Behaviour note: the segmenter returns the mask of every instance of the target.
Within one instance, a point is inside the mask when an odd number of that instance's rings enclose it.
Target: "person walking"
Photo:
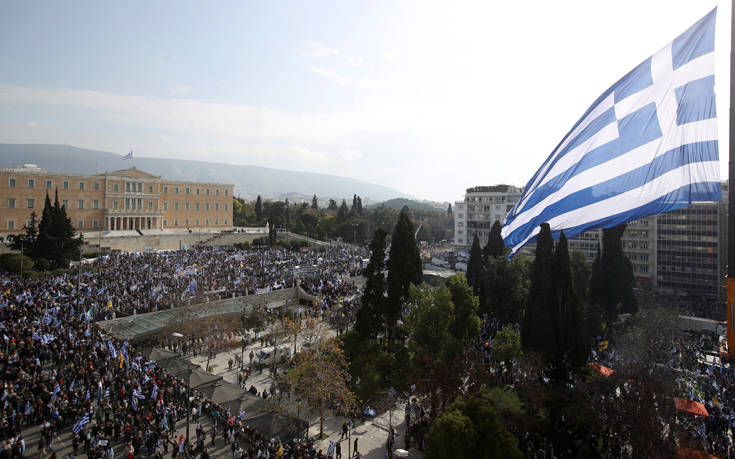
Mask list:
[[[356,437],[353,444],[353,448],[354,454],[353,452],[353,457],[361,457],[359,456],[358,447],[358,438]]]
[[[339,441],[343,440],[344,438],[348,438],[348,427],[346,421],[344,421],[342,425],[342,434]]]

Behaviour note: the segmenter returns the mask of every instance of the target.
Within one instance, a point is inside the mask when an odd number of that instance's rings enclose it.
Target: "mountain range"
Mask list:
[[[92,174],[129,168],[134,166],[139,169],[162,177],[167,180],[173,180],[224,183],[234,184],[236,196],[253,200],[258,194],[265,199],[273,199],[310,200],[315,193],[321,201],[330,198],[338,200],[345,198],[351,199],[354,194],[361,196],[364,202],[375,202],[398,198],[413,198],[409,195],[389,187],[350,178],[318,173],[293,171],[254,166],[174,159],[135,157],[126,161],[122,155],[64,145],[32,144],[0,144],[0,167],[12,168],[31,163],[50,172],[85,174]]]

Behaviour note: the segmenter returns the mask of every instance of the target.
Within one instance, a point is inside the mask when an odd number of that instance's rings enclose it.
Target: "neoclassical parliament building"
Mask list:
[[[223,230],[232,229],[233,184],[228,184],[170,181],[134,168],[91,175],[78,175],[49,172],[28,163],[24,167],[0,169],[0,234],[22,233],[30,218],[31,211],[35,211],[40,222],[46,194],[54,201],[55,192],[77,231],[136,231],[149,233],[170,230]]]

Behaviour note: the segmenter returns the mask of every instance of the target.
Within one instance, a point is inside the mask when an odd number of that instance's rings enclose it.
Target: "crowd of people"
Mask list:
[[[169,452],[180,457],[209,457],[201,425],[197,430],[197,439],[186,443],[185,436],[175,425],[187,415],[187,389],[184,382],[137,353],[132,343],[106,336],[95,324],[95,318],[111,315],[110,309],[119,312],[155,310],[190,293],[194,302],[206,291],[224,287],[224,295],[254,293],[260,289],[279,288],[292,282],[291,270],[298,266],[312,266],[307,281],[312,292],[322,290],[328,307],[337,295],[355,294],[339,276],[355,273],[364,254],[355,249],[340,248],[318,253],[289,252],[284,250],[241,251],[230,249],[199,249],[164,253],[114,254],[96,261],[93,272],[82,273],[78,290],[75,276],[63,275],[21,281],[16,275],[0,274],[0,325],[3,341],[0,351],[0,435],[4,441],[0,457],[21,457],[31,453],[55,457],[55,438],[72,429],[73,456],[85,451],[91,457],[113,457],[113,447],[118,455],[160,457]],[[213,444],[216,436],[232,446],[233,457],[316,457],[320,454],[310,443],[273,441],[249,427],[234,413],[202,397],[197,412],[208,416],[214,428],[209,432]],[[36,443],[30,446],[24,433],[39,427]],[[201,342],[189,344],[193,352],[201,351]]]

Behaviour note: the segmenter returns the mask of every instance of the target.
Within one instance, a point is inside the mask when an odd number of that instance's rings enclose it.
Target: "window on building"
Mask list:
[[[219,203],[215,203],[215,210],[219,210]]]
[[[198,187],[196,190],[196,194],[199,195],[200,195],[200,190]]]
[[[199,226],[199,219],[195,219],[195,225]]]
[[[118,192],[119,191],[119,187],[117,183],[113,184],[113,190],[114,192]]]
[[[228,196],[228,190],[225,189],[224,191],[224,195],[227,196]]]
[[[215,225],[216,225],[220,224],[218,223],[218,219],[215,219]]]
[[[79,182],[79,190],[84,190],[85,186],[84,182]]]
[[[53,188],[53,184],[52,180],[46,180],[46,189],[50,189]]]
[[[163,222],[163,226],[164,228],[168,226],[167,221],[167,219],[164,219]]]
[[[125,185],[125,190],[126,192],[130,192],[131,190],[130,182],[126,182]]]
[[[15,221],[13,220],[8,220],[7,223],[7,229],[11,230],[15,229]]]
[[[34,208],[34,199],[27,199],[27,208],[31,209]]]
[[[210,209],[210,204],[208,203],[206,203],[206,206],[205,208],[208,212]]]
[[[63,181],[63,189],[68,189],[69,187],[69,181],[65,181],[67,180]]]
[[[168,210],[168,205],[167,201],[164,201],[163,204],[163,208],[164,210]]]
[[[206,219],[205,221],[205,225],[208,226],[209,226],[209,219]]]
[[[164,193],[168,193],[168,186],[164,186]]]
[[[64,199],[62,201],[62,207],[64,207],[68,209],[69,208],[69,204],[68,200]]]
[[[119,201],[115,200],[113,202],[113,209],[116,210],[118,209],[118,202]]]
[[[174,208],[175,210],[179,210],[179,203],[177,200],[174,204]]]
[[[93,222],[93,228],[97,228],[99,227],[99,223],[97,219],[94,219]]]
[[[200,203],[196,203],[195,206],[195,208],[198,212],[200,209]]]
[[[174,224],[174,226],[178,226],[178,221],[179,220],[175,219]]]
[[[190,188],[188,187],[186,187],[185,192],[187,195],[190,194]]]
[[[190,203],[188,202],[185,203],[185,208],[187,211],[190,210]]]
[[[84,207],[84,201],[82,200],[78,200],[78,209],[83,209]]]
[[[95,191],[99,191],[100,187],[100,183],[95,181],[93,186]]]
[[[82,219],[78,220],[77,224],[77,228],[80,229],[84,227],[84,223]]]
[[[227,211],[228,209],[228,204],[225,203],[224,206],[224,210]]]
[[[224,220],[224,225],[227,225],[228,223],[227,219]]]
[[[149,189],[149,193],[153,193],[153,187],[152,185],[147,189]]]
[[[187,226],[189,226],[189,221],[187,218],[185,221],[185,226],[189,227]]]
[[[35,180],[33,179],[28,179],[28,188],[34,188],[35,184]]]
[[[14,198],[8,198],[8,208],[10,209],[12,209],[16,208],[16,199]]]
[[[14,177],[10,177],[12,178],[9,178],[9,187],[14,188],[16,185],[16,179]]]
[[[210,189],[207,188],[206,191],[206,195],[209,196],[210,194]]]
[[[148,201],[148,210],[152,210],[153,208],[153,203],[152,201]]]
[[[179,187],[175,187],[175,194],[179,194]]]
[[[215,195],[218,196],[219,196],[220,192],[220,191],[219,189],[215,189]]]
[[[456,216],[459,218],[464,218],[464,214],[461,214],[461,213]]]

